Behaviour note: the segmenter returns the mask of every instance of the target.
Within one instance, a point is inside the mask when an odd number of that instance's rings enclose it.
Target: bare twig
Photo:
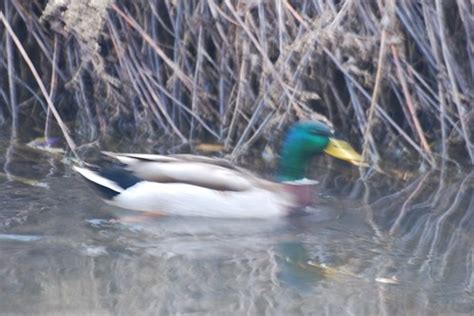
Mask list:
[[[14,57],[12,49],[11,39],[11,35],[7,34],[6,39],[7,66],[8,79],[9,95],[9,101],[11,110],[12,122],[12,135],[11,137],[14,142],[17,138],[18,128],[18,106],[17,101],[15,81],[13,77],[14,71]],[[10,5],[7,0],[5,3],[5,11],[7,15],[10,15]]]
[[[441,0],[436,0],[436,11],[437,15],[440,39],[441,39],[442,52],[448,74],[451,85],[451,89],[458,113],[461,125],[464,135],[464,140],[466,145],[466,149],[470,157],[471,164],[474,164],[474,147],[471,141],[471,137],[470,132],[467,125],[467,112],[463,104],[462,104],[454,74],[451,64],[451,54],[448,47],[446,36],[445,21],[443,9]]]
[[[377,102],[380,89],[380,85],[382,78],[384,64],[386,53],[386,45],[387,31],[385,27],[384,28],[381,35],[379,55],[377,66],[374,89],[372,95],[371,102],[368,115],[366,128],[364,134],[364,140],[362,148],[362,155],[366,161],[368,153],[368,144],[369,142],[373,143],[373,138],[371,133],[373,122],[375,110],[375,106]],[[373,155],[375,162],[379,159],[378,154],[375,152]]]
[[[76,159],[80,160],[80,159],[75,150],[76,146],[73,140],[69,135],[68,129],[62,120],[61,116],[59,114],[50,98],[48,93],[37,71],[28,55],[20,41],[5,18],[3,12],[0,12],[0,19],[15,43],[20,53],[29,67],[43,95],[46,100],[49,107],[62,131],[64,137]]]
[[[430,159],[428,160],[433,167],[435,164],[432,153],[418,119],[416,113],[412,99],[408,87],[405,77],[402,72],[401,64],[400,64],[398,52],[396,45],[391,45],[392,54],[394,58],[395,66],[396,64],[398,78],[402,87],[408,109],[415,127],[422,146],[425,151]]]

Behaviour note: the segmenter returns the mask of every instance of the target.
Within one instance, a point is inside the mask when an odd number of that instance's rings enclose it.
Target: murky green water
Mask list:
[[[0,164],[15,175],[41,180],[42,186],[33,186],[17,181],[9,181],[4,175],[0,179],[0,314],[151,314],[223,314],[278,315],[301,314],[324,315],[425,315],[468,314],[474,313],[474,221],[473,174],[450,175],[452,179],[439,185],[439,175],[429,175],[408,181],[400,192],[385,192],[376,184],[352,190],[352,198],[326,193],[306,216],[272,220],[229,220],[165,217],[146,223],[127,225],[108,222],[118,211],[106,206],[75,176],[59,160],[19,147],[8,148],[8,141],[1,142]],[[363,203],[363,196],[371,203]]]

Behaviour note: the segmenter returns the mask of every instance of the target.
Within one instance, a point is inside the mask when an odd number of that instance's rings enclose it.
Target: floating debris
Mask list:
[[[1,172],[0,173],[0,178],[5,178],[9,180],[14,181],[28,185],[33,186],[44,188],[48,189],[49,187],[47,183],[41,182],[38,180],[22,177],[16,176],[9,173],[8,174]]]
[[[222,152],[224,149],[224,145],[220,144],[201,143],[201,144],[196,145],[195,149],[200,152],[207,153],[213,153]]]
[[[48,152],[54,154],[61,154],[61,155],[65,153],[64,149],[57,147],[51,147],[54,145],[58,143],[60,139],[58,137],[54,137],[46,138],[44,137],[40,137],[33,140],[26,144],[26,146],[27,146],[34,149]]]
[[[386,284],[394,285],[398,285],[399,283],[399,281],[397,277],[395,276],[393,276],[389,278],[379,277],[375,279],[376,282]]]
[[[341,275],[353,277],[358,277],[357,275],[353,273],[342,268],[337,268],[328,266],[326,263],[319,263],[312,260],[310,260],[306,261],[307,265],[318,269],[327,277],[335,277],[333,276]]]

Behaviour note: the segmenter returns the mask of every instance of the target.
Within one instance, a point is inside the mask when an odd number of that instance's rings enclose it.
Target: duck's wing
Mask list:
[[[106,155],[114,158],[126,165],[126,169],[131,171],[134,175],[144,180],[162,183],[184,183],[221,191],[245,191],[260,186],[272,187],[274,183],[258,178],[248,171],[233,165],[228,161],[224,159],[214,158],[192,155],[173,155],[169,156],[161,155],[122,153],[103,152]]]

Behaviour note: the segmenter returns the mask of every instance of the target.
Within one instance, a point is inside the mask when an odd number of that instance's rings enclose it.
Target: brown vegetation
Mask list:
[[[174,135],[181,143],[202,139],[223,144],[233,158],[241,157],[258,139],[274,143],[280,132],[291,120],[309,118],[328,118],[337,129],[360,145],[369,160],[409,161],[413,165],[444,166],[447,161],[474,164],[474,53],[472,4],[465,0],[402,1],[388,0],[369,1],[335,0],[313,1],[247,1],[233,0],[181,1],[167,0],[145,1],[32,1],[6,0],[1,4],[0,87],[0,122],[12,122],[13,133],[32,120],[24,118],[32,114],[34,124],[49,134],[52,113],[65,135],[72,134],[68,142],[72,150],[78,144],[99,140],[107,136],[125,135],[132,138],[155,138],[166,133]]]

